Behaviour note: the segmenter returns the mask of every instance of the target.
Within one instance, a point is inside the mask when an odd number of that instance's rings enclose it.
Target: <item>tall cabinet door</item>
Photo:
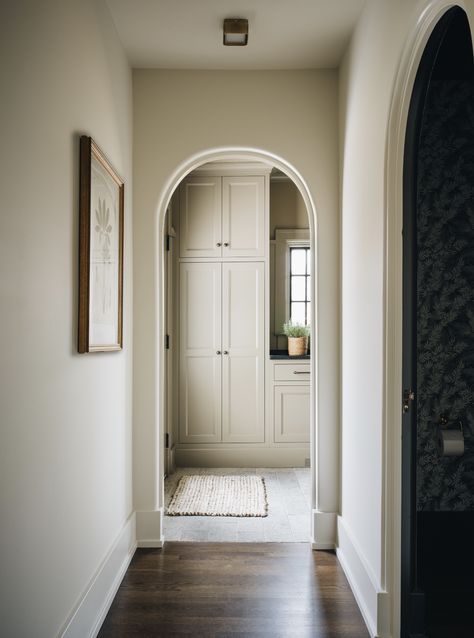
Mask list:
[[[222,313],[223,323],[223,350],[222,363],[223,367],[222,410],[222,441],[227,442],[264,442],[264,436],[264,281],[264,263],[237,262],[222,264],[223,288]]]
[[[221,263],[180,263],[180,378],[179,421],[180,443],[206,443],[221,441],[221,383],[222,369],[221,340]]]
[[[184,181],[180,188],[180,256],[193,258],[210,257],[220,257],[222,252],[221,245],[222,241],[221,210],[221,177],[190,177]]]
[[[265,178],[261,176],[222,177],[222,238],[223,246],[222,253],[223,257],[263,257],[265,253]]]

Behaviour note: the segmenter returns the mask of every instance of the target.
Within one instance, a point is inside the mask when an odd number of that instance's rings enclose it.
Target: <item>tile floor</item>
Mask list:
[[[263,518],[253,517],[173,516],[164,516],[164,538],[169,541],[236,542],[308,542],[310,535],[310,468],[259,468],[255,469],[235,468],[177,468],[175,472],[165,480],[165,505],[167,506],[181,477],[185,474],[258,474],[265,479],[268,502],[268,516]]]

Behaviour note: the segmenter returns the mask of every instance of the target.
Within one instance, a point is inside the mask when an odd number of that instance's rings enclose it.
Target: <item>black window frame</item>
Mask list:
[[[293,245],[289,247],[289,301],[288,299],[289,307],[289,318],[292,322],[292,303],[304,303],[304,325],[309,325],[308,320],[308,307],[310,307],[311,301],[308,297],[308,280],[311,276],[310,261],[310,255],[311,245]],[[292,272],[292,250],[305,250],[305,274],[303,275],[299,274],[295,275]],[[292,281],[293,277],[305,277],[305,291],[304,300],[292,300]]]

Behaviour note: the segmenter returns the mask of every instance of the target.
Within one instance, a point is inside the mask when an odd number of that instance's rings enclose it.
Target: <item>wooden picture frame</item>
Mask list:
[[[78,353],[84,353],[121,350],[123,333],[123,246],[124,222],[124,182],[91,137],[80,136],[80,168],[79,281],[78,344]]]

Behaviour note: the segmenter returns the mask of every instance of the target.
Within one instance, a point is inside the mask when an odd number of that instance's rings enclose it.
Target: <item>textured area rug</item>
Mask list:
[[[183,516],[187,515],[212,516],[261,517],[267,516],[268,507],[264,481],[262,477],[241,475],[190,475],[182,477],[167,509],[167,514],[171,516]]]

